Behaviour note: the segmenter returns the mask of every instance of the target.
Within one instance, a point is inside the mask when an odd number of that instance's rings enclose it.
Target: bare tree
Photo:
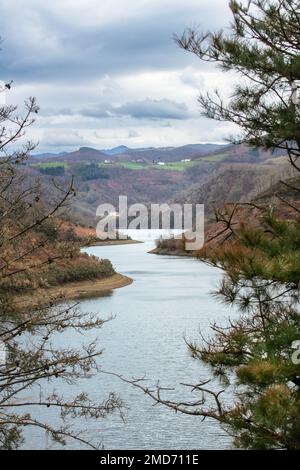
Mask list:
[[[71,384],[100,372],[99,358],[102,352],[98,345],[98,341],[80,345],[75,348],[57,346],[55,339],[59,334],[72,329],[83,333],[92,329],[99,330],[105,321],[91,314],[83,314],[76,305],[55,305],[56,298],[43,298],[43,307],[27,310],[22,309],[19,294],[28,288],[34,297],[34,280],[45,266],[55,264],[58,259],[67,258],[68,250],[53,250],[53,245],[44,227],[62,212],[75,192],[72,179],[65,185],[53,181],[51,198],[45,196],[45,188],[28,173],[26,164],[30,153],[36,146],[31,142],[27,142],[16,151],[16,146],[24,137],[27,128],[33,124],[38,108],[35,98],[30,98],[25,104],[25,111],[23,115],[17,114],[17,108],[13,106],[1,106],[0,111],[0,337],[2,348],[0,368],[0,448],[5,449],[16,449],[23,443],[23,428],[37,427],[49,434],[53,440],[64,445],[71,437],[84,445],[96,448],[100,444],[86,438],[82,433],[73,431],[70,424],[74,418],[96,419],[103,418],[113,412],[122,410],[122,401],[112,392],[104,399],[91,400],[84,391],[71,399],[66,399],[54,392],[55,382]],[[53,407],[59,411],[61,418],[61,425],[57,428],[42,420],[35,417],[27,410]],[[53,382],[53,391],[45,397],[42,389],[47,385],[47,391]],[[33,398],[28,398],[30,390]]]

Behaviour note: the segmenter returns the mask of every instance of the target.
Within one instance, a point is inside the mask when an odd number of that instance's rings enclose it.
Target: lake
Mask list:
[[[159,379],[161,385],[174,388],[167,396],[180,400],[198,398],[184,387],[180,386],[180,382],[196,384],[210,376],[206,366],[190,358],[183,338],[197,339],[199,332],[209,335],[209,324],[216,320],[223,325],[231,312],[210,294],[217,286],[222,274],[219,270],[208,266],[192,258],[159,256],[147,253],[154,245],[153,239],[141,244],[91,247],[84,249],[87,253],[111,260],[116,270],[134,279],[132,285],[113,291],[112,295],[81,301],[80,308],[84,311],[98,312],[102,319],[115,314],[115,319],[105,324],[97,336],[104,351],[100,360],[104,370],[118,373],[129,379],[147,376],[147,385],[155,385]],[[101,440],[103,447],[109,449],[223,449],[231,447],[231,440],[217,422],[175,413],[162,406],[154,406],[151,399],[135,388],[110,375],[99,374],[74,386],[62,385],[59,393],[66,394],[86,390],[95,398],[102,399],[110,390],[118,393],[127,405],[124,422],[117,413],[103,420],[75,422],[73,426],[85,429],[85,437]],[[25,448],[51,448],[55,447],[37,430],[26,431]],[[54,410],[39,411],[38,417],[53,423],[59,422]],[[67,341],[70,346],[78,344],[78,334],[70,332],[59,340],[63,345]],[[67,448],[80,448],[78,442],[70,442]],[[89,331],[87,339],[93,339],[94,333]]]

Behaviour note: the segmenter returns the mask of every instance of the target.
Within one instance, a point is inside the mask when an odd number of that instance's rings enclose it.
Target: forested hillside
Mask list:
[[[77,196],[72,205],[70,215],[73,221],[95,226],[95,213],[99,204],[110,203],[117,206],[119,195],[127,195],[129,203],[164,203],[170,201],[208,204],[213,201],[224,201],[224,196],[229,201],[241,201],[254,196],[260,191],[267,188],[281,177],[290,175],[281,153],[257,150],[244,145],[231,145],[223,146],[202,144],[186,146],[178,148],[156,149],[139,149],[133,150],[121,148],[120,152],[108,154],[91,148],[81,148],[77,151],[58,155],[31,156],[23,171],[29,172],[32,176],[42,178],[46,186],[51,184],[53,176],[63,182],[73,175]]]

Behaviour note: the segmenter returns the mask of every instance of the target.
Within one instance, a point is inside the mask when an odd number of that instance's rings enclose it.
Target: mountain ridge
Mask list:
[[[82,158],[94,158],[98,160],[105,160],[109,157],[117,157],[123,160],[127,158],[142,159],[142,160],[151,161],[154,159],[162,160],[163,158],[167,161],[177,161],[183,158],[194,157],[214,152],[219,150],[226,145],[209,143],[201,144],[188,144],[183,146],[153,147],[130,148],[124,145],[117,146],[110,149],[99,149],[87,146],[83,146],[69,152],[58,152],[60,153],[47,152],[32,154],[32,158],[39,159],[56,158],[74,156],[75,159]]]

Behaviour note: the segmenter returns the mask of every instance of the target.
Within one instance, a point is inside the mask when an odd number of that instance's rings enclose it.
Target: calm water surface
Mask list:
[[[207,368],[190,358],[183,338],[197,339],[199,330],[203,333],[209,333],[209,324],[215,320],[223,323],[231,313],[209,294],[217,286],[221,275],[220,271],[191,258],[157,256],[146,253],[154,246],[152,240],[141,244],[87,248],[85,251],[98,257],[110,259],[117,271],[129,276],[135,280],[131,285],[114,291],[110,296],[81,301],[80,308],[84,311],[97,312],[102,319],[115,314],[115,319],[105,324],[102,330],[97,333],[98,340],[104,350],[101,362],[103,369],[119,373],[128,378],[147,376],[149,386],[159,380],[162,385],[176,388],[168,395],[180,399],[193,399],[192,394],[183,388],[180,383],[198,383],[209,376]],[[200,418],[177,414],[161,406],[153,406],[152,400],[133,387],[122,382],[116,377],[100,374],[72,386],[62,385],[60,393],[67,395],[84,389],[97,399],[103,398],[110,390],[118,393],[127,405],[124,422],[117,414],[103,420],[74,422],[74,427],[85,428],[85,436],[102,442],[106,449],[221,449],[230,447],[230,439],[214,420],[201,422]],[[25,448],[44,448],[53,446],[39,431],[31,430],[26,433]],[[97,334],[92,331],[83,337],[71,332],[57,340],[75,347],[80,341],[93,339]],[[38,417],[55,424],[58,418],[50,408]],[[79,443],[70,442],[69,448],[79,448]]]

